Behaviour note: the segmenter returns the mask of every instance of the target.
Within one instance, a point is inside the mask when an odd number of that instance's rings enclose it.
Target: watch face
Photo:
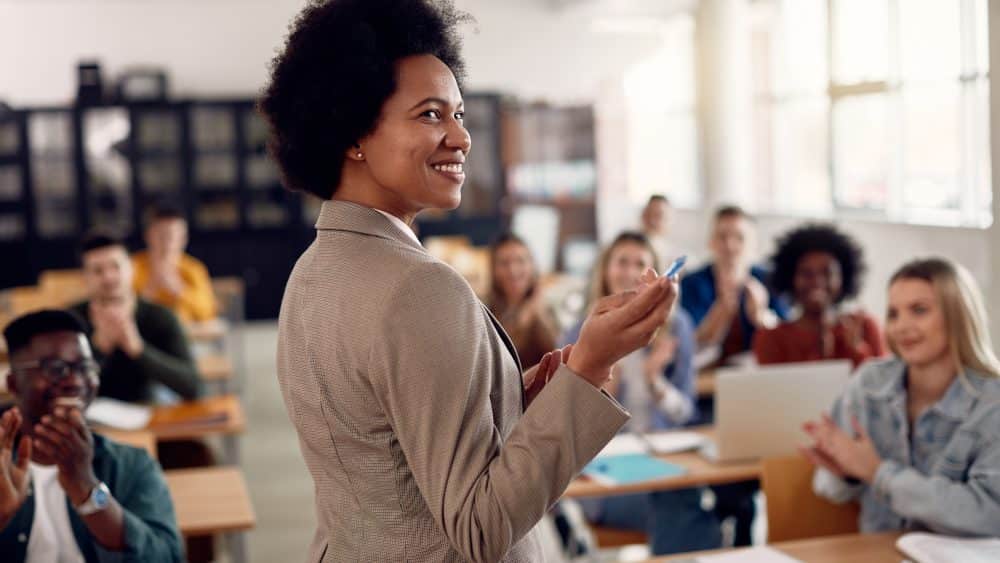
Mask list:
[[[92,498],[94,503],[97,508],[102,508],[106,507],[109,503],[109,495],[107,491],[104,487],[97,487],[94,491]]]

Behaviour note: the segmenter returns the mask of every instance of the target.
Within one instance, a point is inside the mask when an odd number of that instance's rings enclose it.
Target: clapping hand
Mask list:
[[[665,322],[678,294],[676,277],[668,278],[658,276],[651,268],[643,276],[637,289],[606,297],[598,301],[584,323],[573,353],[567,364],[569,368],[599,389],[610,377],[610,371],[615,362],[637,349],[646,346]]]
[[[545,386],[551,379],[557,370],[561,363],[567,361],[574,345],[570,344],[560,349],[557,349],[547,353],[543,356],[539,363],[525,371],[522,376],[525,396],[528,406],[534,400]]]
[[[13,447],[16,436],[23,422],[22,416],[16,406],[0,416],[0,530],[4,529],[26,500],[30,481],[28,468],[28,464],[32,454],[32,442],[30,438],[22,436],[17,449],[17,460],[13,460]]]
[[[93,489],[99,482],[93,472],[94,440],[79,409],[58,406],[54,413],[43,416],[40,423],[34,427],[34,445],[40,453],[54,460],[58,468],[58,481],[72,503],[78,505],[85,501]]]
[[[840,478],[856,478],[868,483],[873,482],[881,460],[873,443],[856,418],[852,417],[852,424],[856,437],[851,436],[839,428],[828,415],[824,414],[820,420],[807,422],[803,426],[804,431],[814,439],[813,447],[800,447],[801,452],[816,465],[824,468]]]

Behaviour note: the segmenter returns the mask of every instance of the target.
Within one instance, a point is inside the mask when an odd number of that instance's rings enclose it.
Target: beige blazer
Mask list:
[[[526,411],[519,363],[507,336],[459,273],[433,257],[378,211],[348,202],[325,202],[317,223],[317,238],[299,259],[286,286],[279,320],[278,377],[290,418],[298,432],[301,450],[315,483],[318,526],[309,553],[309,562],[402,561],[539,561],[543,556],[533,528],[578,472],[619,430],[629,416],[615,401],[563,366]]]

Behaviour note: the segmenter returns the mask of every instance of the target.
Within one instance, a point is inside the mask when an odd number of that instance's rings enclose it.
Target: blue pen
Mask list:
[[[687,259],[687,255],[682,255],[673,261],[663,274],[666,277],[671,277],[677,274],[680,270],[685,264]]]

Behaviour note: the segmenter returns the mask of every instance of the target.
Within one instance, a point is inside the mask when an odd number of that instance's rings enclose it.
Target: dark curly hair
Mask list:
[[[854,239],[829,224],[810,224],[795,229],[782,236],[777,242],[777,250],[772,258],[773,268],[770,284],[777,294],[791,296],[794,292],[794,277],[799,260],[808,252],[825,252],[833,256],[840,264],[842,279],[842,291],[835,301],[838,303],[846,299],[856,296],[860,289],[861,281],[866,269],[862,248]]]
[[[471,20],[470,16],[455,9],[450,0],[312,0],[292,23],[284,49],[272,60],[270,80],[257,104],[258,112],[270,123],[269,151],[278,164],[286,187],[329,199],[339,183],[345,151],[374,129],[383,104],[397,88],[395,63],[408,56],[431,54],[450,68],[461,86],[464,75],[464,64],[460,52],[461,44],[457,25]]]

